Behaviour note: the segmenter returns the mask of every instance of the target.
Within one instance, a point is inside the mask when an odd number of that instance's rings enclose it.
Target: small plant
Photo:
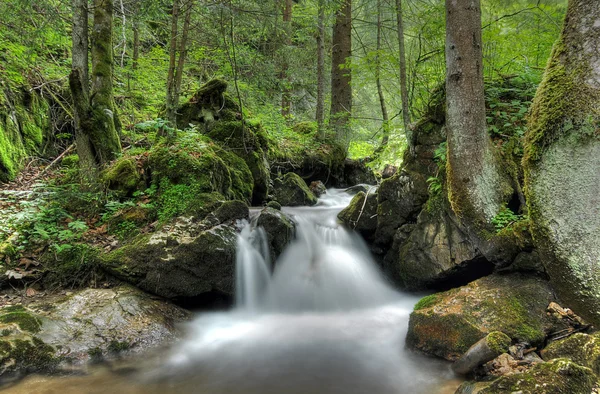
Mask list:
[[[429,189],[430,196],[435,196],[439,195],[442,191],[443,189],[443,185],[441,180],[437,177],[430,177],[426,180],[429,185],[428,191]]]
[[[496,216],[492,220],[492,224],[494,224],[497,233],[503,229],[520,220],[524,219],[524,216],[516,214],[509,208],[505,204],[500,210]]]

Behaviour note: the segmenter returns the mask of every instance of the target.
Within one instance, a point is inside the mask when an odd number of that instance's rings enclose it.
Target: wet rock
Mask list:
[[[455,394],[514,394],[518,393],[527,394],[590,394],[596,382],[596,377],[590,369],[576,364],[566,359],[556,359],[546,363],[539,363],[533,366],[529,371],[501,377],[492,382],[466,382],[461,385]]]
[[[397,229],[404,224],[415,221],[422,206],[427,200],[428,196],[428,187],[425,179],[422,175],[415,173],[408,173],[403,171],[391,178],[384,180],[381,184],[378,190],[377,228],[374,240],[375,243],[381,245],[390,245]]]
[[[377,227],[377,194],[371,193],[367,195],[362,191],[355,195],[348,206],[338,214],[338,218],[348,227],[357,231],[368,239],[373,236]]]
[[[358,184],[353,186],[352,186],[345,189],[345,192],[351,195],[357,194],[357,193],[361,192],[365,193],[369,192],[373,192],[378,188],[376,187],[371,185],[363,184]]]
[[[317,197],[319,197],[327,192],[325,185],[320,181],[314,181],[310,184],[309,188],[312,193]]]
[[[556,358],[567,358],[578,364],[592,369],[596,374],[600,376],[600,334],[594,334],[590,335],[581,333],[576,333],[568,338],[550,343],[542,352],[543,359],[548,360]]]
[[[397,173],[398,169],[399,168],[393,165],[387,164],[386,164],[381,174],[381,178],[383,179],[387,179],[390,178]]]
[[[274,262],[293,238],[295,233],[295,222],[287,215],[279,210],[278,210],[266,206],[260,213],[256,221],[256,225],[263,228],[266,233],[271,257]]]
[[[486,261],[469,238],[456,223],[454,219],[443,210],[433,212],[423,209],[417,219],[417,223],[410,228],[410,232],[404,227],[397,231],[392,247],[384,259],[384,270],[398,285],[411,290],[417,290],[428,288],[443,287],[447,284],[463,284],[489,274],[493,271],[493,265]]]
[[[179,333],[174,323],[189,319],[190,313],[165,301],[157,299],[132,287],[124,285],[110,289],[88,289],[54,300],[50,304],[43,300],[25,307],[18,305],[8,306],[0,309],[0,374],[34,372],[51,372],[58,368],[113,358],[123,353],[138,353],[161,345],[176,338]]]
[[[410,317],[407,338],[407,346],[449,360],[456,360],[474,344],[492,331],[499,331],[507,335],[514,341],[526,342],[534,346],[541,344],[549,333],[565,328],[566,324],[545,313],[547,305],[555,299],[548,282],[540,278],[518,274],[493,275],[480,279],[465,286],[429,296],[419,301]]]
[[[221,297],[228,300],[233,295],[237,230],[234,223],[236,219],[247,219],[247,209],[224,209],[208,216],[204,221],[197,222],[191,217],[180,217],[173,220],[152,234],[139,236],[120,248],[101,257],[101,266],[109,273],[148,292],[180,302],[198,302],[198,306],[203,306],[202,301],[203,297]],[[222,224],[220,219],[227,219],[227,223]],[[239,204],[231,204],[240,208]]]
[[[502,332],[494,331],[489,334],[484,338],[480,340],[468,349],[466,353],[461,356],[452,366],[454,372],[465,375],[471,372],[476,368],[487,362],[492,360],[501,354],[506,353],[511,343],[511,338]]]
[[[283,206],[291,206],[314,205],[317,203],[317,199],[300,176],[294,173],[287,173],[281,178],[274,179],[274,195],[276,200]]]
[[[511,265],[503,270],[509,271],[518,272],[527,272],[537,274],[545,277],[546,275],[545,269],[541,261],[539,254],[536,250],[529,252],[523,252],[519,253]]]
[[[366,160],[355,160],[346,158],[344,162],[344,175],[343,182],[339,185],[343,187],[345,186],[347,187],[358,184],[366,184],[373,185],[377,183],[377,180],[373,172],[366,164]]]

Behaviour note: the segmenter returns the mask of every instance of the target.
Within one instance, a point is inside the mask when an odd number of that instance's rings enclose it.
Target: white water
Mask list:
[[[437,393],[441,384],[451,378],[445,365],[407,351],[404,346],[409,314],[417,298],[394,291],[381,276],[361,238],[337,225],[336,215],[352,198],[341,190],[329,190],[316,207],[284,208],[285,212],[294,216],[297,221],[297,238],[278,259],[273,271],[263,230],[247,226],[239,236],[236,308],[229,312],[202,315],[190,324],[188,336],[165,359],[159,373],[181,393],[231,394],[286,393],[402,394]]]

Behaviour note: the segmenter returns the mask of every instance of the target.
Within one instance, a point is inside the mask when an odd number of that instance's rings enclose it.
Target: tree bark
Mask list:
[[[380,58],[382,29],[381,14],[381,0],[377,0],[377,22],[376,45],[375,70],[376,85],[381,108],[383,121],[382,125],[383,133],[380,149],[384,147],[388,144],[390,133],[389,117],[381,82],[381,63]]]
[[[187,55],[187,44],[189,27],[191,22],[191,17],[194,1],[190,0],[187,5],[181,37],[179,44],[179,52],[178,61],[175,78],[174,98],[175,110],[177,109],[179,102],[179,98],[181,94],[181,86],[183,75],[184,67]]]
[[[446,64],[447,68],[446,87],[447,116],[446,120],[448,153],[447,158],[447,174],[449,199],[453,210],[459,219],[478,228],[485,227],[499,211],[503,198],[502,192],[503,180],[500,174],[491,140],[488,134],[485,113],[482,50],[481,12],[479,0],[446,0]]]
[[[351,0],[345,0],[336,14],[336,18],[333,30],[331,93],[330,123],[333,127],[336,133],[336,138],[347,151],[350,140],[350,126],[349,124],[352,106],[351,70],[345,67],[346,63],[350,60],[352,52],[352,42],[351,38],[352,28]]]
[[[325,25],[325,0],[319,0],[318,7],[318,23],[317,46],[317,92],[316,115],[316,119],[318,127],[318,136],[321,140],[325,138],[324,112],[325,92]]]
[[[401,90],[402,110],[403,124],[408,147],[411,153],[414,154],[414,139],[412,131],[410,127],[411,120],[409,106],[408,84],[406,66],[406,59],[404,37],[404,31],[402,7],[402,0],[396,0],[397,26],[399,49],[399,51],[400,86]]]
[[[524,149],[525,189],[533,238],[557,295],[571,308],[595,326],[600,326],[600,248],[600,170],[600,8],[597,1],[581,0],[569,0],[564,26],[559,41],[555,44],[542,81],[539,86],[530,111]]]
[[[281,110],[282,116],[289,117],[291,110],[291,81],[288,73],[289,65],[287,57],[284,57],[280,74],[280,79],[283,85],[282,93]],[[283,20],[285,35],[285,46],[290,47],[292,43],[292,28],[291,24],[293,4],[292,0],[284,0],[283,9]]]
[[[175,101],[175,79],[176,67],[177,45],[178,23],[180,4],[179,5],[180,0],[174,0],[173,3],[171,23],[171,28],[169,48],[169,64],[167,78],[166,116],[168,121],[173,125],[176,125],[176,110],[177,104]]]
[[[87,98],[89,94],[89,61],[88,52],[89,48],[88,27],[88,0],[72,0],[73,16],[72,41],[72,69],[78,69],[82,80],[81,83],[83,91]]]

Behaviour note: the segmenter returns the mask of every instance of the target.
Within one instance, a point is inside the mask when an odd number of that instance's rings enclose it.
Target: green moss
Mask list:
[[[486,338],[487,344],[489,348],[497,354],[507,353],[512,341],[510,337],[503,333],[498,331],[490,332]]]
[[[567,358],[575,362],[580,365],[590,368],[600,377],[600,336],[597,334],[589,335],[581,333],[576,333],[568,338],[550,343],[543,351],[542,355],[545,360],[549,360],[557,358]]]
[[[131,194],[137,189],[140,184],[141,179],[141,175],[138,170],[136,159],[129,157],[123,157],[113,162],[101,175],[102,181],[106,184],[109,189],[121,191]]]
[[[123,342],[115,340],[114,340],[109,343],[108,348],[109,351],[114,353],[118,353],[123,352],[131,348],[131,344],[127,342],[123,341]]]
[[[314,135],[317,131],[317,124],[314,122],[300,122],[292,127],[293,131],[296,133],[304,135]]]
[[[0,323],[7,324],[15,324],[23,331],[32,333],[36,333],[40,331],[41,327],[41,321],[37,318],[29,313],[23,308],[12,307],[1,309],[0,313],[5,313],[0,316]],[[11,310],[6,310],[10,308],[14,308]]]
[[[78,287],[87,284],[89,280],[98,274],[98,258],[101,253],[101,251],[95,247],[84,243],[75,243],[66,248],[62,248],[55,253],[45,255],[43,260],[45,271],[43,279],[44,284],[50,288],[72,286]]]
[[[317,199],[308,187],[305,181],[297,174],[291,172],[286,174],[281,178],[276,179],[274,183],[274,192],[276,200],[284,206],[313,205],[317,203]]]
[[[56,367],[60,359],[54,356],[55,352],[53,348],[45,343],[37,337],[33,337],[29,340],[18,339],[12,340],[0,340],[0,366],[4,367],[4,372],[14,370],[32,372],[36,371],[45,372],[50,372]]]
[[[414,307],[415,312],[416,311],[421,309],[428,308],[434,305],[438,302],[440,298],[438,294],[431,294],[420,299]]]

